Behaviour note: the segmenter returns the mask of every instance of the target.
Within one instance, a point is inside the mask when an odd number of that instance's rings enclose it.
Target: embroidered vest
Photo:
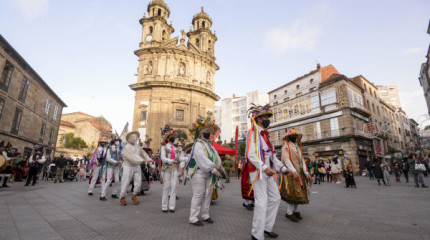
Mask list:
[[[164,170],[168,169],[166,170],[170,170],[177,169],[178,167],[178,165],[174,164],[170,165],[166,164],[163,163],[162,169]],[[166,150],[165,151],[166,155],[164,156],[169,159],[170,159],[171,155],[171,150],[168,146],[167,148],[167,144],[162,147]],[[178,154],[175,153],[176,159],[177,159]]]
[[[113,159],[118,162],[119,160],[120,162],[119,154],[120,156],[120,152],[117,150],[113,151],[112,149],[109,149],[112,160]],[[114,167],[115,165],[116,164],[106,161],[107,163],[107,167]]]

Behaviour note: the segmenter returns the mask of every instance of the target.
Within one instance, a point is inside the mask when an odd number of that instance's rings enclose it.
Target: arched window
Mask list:
[[[155,8],[153,8],[152,11],[152,16],[156,15],[155,14]]]
[[[163,30],[162,35],[162,40],[164,41],[166,37],[166,32],[167,31]]]
[[[149,30],[150,34],[154,33],[153,32],[153,27],[151,26],[150,25]]]
[[[210,52],[211,48],[211,40],[208,40],[208,49]]]
[[[288,90],[284,90],[284,94],[287,94],[288,92]]]
[[[298,85],[297,84],[296,89],[299,89],[300,87],[300,85]]]
[[[158,9],[158,16],[161,16],[161,9]]]
[[[202,22],[202,27],[205,28],[205,21]]]
[[[199,29],[200,25],[200,21],[197,21],[197,29]]]
[[[315,79],[310,79],[310,84],[312,84],[314,80]]]
[[[276,96],[275,94],[273,98],[276,99],[277,98],[277,94]]]
[[[364,89],[367,93],[367,88],[365,84],[364,85]]]
[[[196,46],[199,47],[200,47],[200,42],[198,38],[196,40]]]

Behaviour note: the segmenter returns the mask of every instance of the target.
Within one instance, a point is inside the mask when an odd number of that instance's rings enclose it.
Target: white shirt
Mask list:
[[[127,144],[126,144],[123,151],[122,152],[122,158],[124,161],[124,166],[129,166],[134,167],[139,165],[145,161],[152,161],[149,157],[138,144],[133,145],[129,143]]]
[[[294,172],[296,172],[296,170],[294,166],[291,161],[291,159],[289,159],[289,155],[287,155],[285,161],[284,161],[287,168]],[[289,146],[291,149],[291,151],[295,151],[295,152],[299,153],[300,149],[298,149],[297,145],[294,143],[290,141],[289,142]],[[305,174],[308,174],[306,162],[305,162],[303,157],[301,157],[302,159],[302,167]],[[283,148],[285,146],[284,144]],[[288,151],[287,149],[286,151]]]
[[[269,167],[270,167],[270,159],[272,159],[273,164],[273,168],[277,171],[283,171],[280,169],[284,167],[281,161],[277,159],[276,154],[272,153],[269,147],[263,139],[262,137],[260,143],[262,146],[262,150],[265,152],[264,157],[264,162],[261,162],[261,170],[264,171]],[[253,165],[258,169],[260,169],[260,166],[259,159],[257,158],[255,142],[255,133],[254,131],[251,135],[251,139],[249,148],[248,157],[248,158]],[[249,132],[248,130],[246,141],[248,144],[249,140]],[[265,128],[259,127],[259,131],[265,130],[263,129]],[[273,144],[270,142],[272,144],[272,148],[274,149]],[[261,155],[260,158],[262,157]]]
[[[42,155],[42,158],[38,160],[38,163],[43,164],[46,160],[44,155]],[[33,161],[33,156],[32,154],[29,160],[29,163],[32,163]]]
[[[6,151],[2,151],[2,154],[6,161],[10,161],[14,159],[12,158],[7,156],[7,152]]]
[[[214,147],[210,144],[210,142],[200,139],[198,139],[195,144],[194,147],[193,158],[194,158],[199,169],[203,172],[212,172],[216,169],[221,167],[221,159],[218,154]],[[209,156],[213,156],[213,161],[210,160],[206,154],[206,148]]]
[[[110,151],[111,152],[110,150],[108,150],[106,156],[106,160],[111,163],[116,164],[118,161],[112,158]],[[116,149],[115,152],[118,148],[118,146],[115,146]],[[120,151],[116,151],[118,152],[119,155],[120,153]],[[114,150],[112,149],[113,152]]]

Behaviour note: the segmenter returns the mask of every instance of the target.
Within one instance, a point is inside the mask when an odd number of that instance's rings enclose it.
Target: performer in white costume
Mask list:
[[[277,213],[281,198],[276,180],[277,175],[277,171],[288,173],[292,172],[277,159],[273,145],[270,140],[269,134],[266,130],[270,124],[270,117],[273,115],[268,106],[260,106],[252,105],[248,111],[252,116],[252,126],[247,137],[247,148],[246,150],[247,158],[255,168],[249,170],[250,180],[253,184],[250,190],[254,190],[255,205],[254,210],[254,215],[252,225],[252,239],[263,240],[265,235],[270,238],[277,238],[279,235],[273,232],[273,226],[275,222]]]
[[[193,195],[191,203],[190,216],[189,220],[190,224],[197,226],[204,226],[202,220],[207,223],[214,223],[209,214],[209,210],[213,189],[217,188],[218,181],[222,174],[221,165],[221,159],[215,149],[211,144],[210,137],[213,134],[219,129],[214,120],[211,120],[209,116],[207,119],[200,118],[192,125],[192,129],[190,129],[191,134],[196,140],[194,143],[190,161],[188,167],[193,191]],[[198,218],[201,214],[201,220]]]
[[[119,181],[119,171],[121,160],[120,162],[121,150],[122,150],[120,146],[121,140],[115,138],[111,140],[110,145],[107,151],[105,165],[105,170],[107,174],[102,174],[102,180],[104,183],[101,194],[100,200],[106,201],[106,192],[112,181],[114,178],[114,182],[112,185],[112,198],[118,198],[117,193],[117,188]]]
[[[93,195],[93,191],[96,183],[98,179],[101,168],[103,167],[104,161],[106,157],[108,140],[107,137],[103,137],[99,140],[96,154],[95,152],[96,155],[93,162],[91,163],[90,167],[92,167],[92,176],[88,192],[88,195]],[[101,181],[102,190],[104,186],[104,185],[103,181]]]
[[[178,172],[179,164],[185,160],[178,150],[175,148],[174,143],[178,133],[167,125],[162,129],[162,140],[164,145],[161,147],[160,156],[162,163],[162,178],[163,184],[162,203],[161,207],[163,212],[166,213],[169,211],[173,214],[175,212],[178,177]]]
[[[140,164],[144,162],[148,163],[151,159],[149,157],[138,144],[138,140],[140,136],[139,132],[134,131],[127,134],[126,139],[128,143],[125,145],[124,149],[121,154],[123,162],[123,174],[121,184],[120,200],[120,204],[123,206],[127,205],[125,199],[127,188],[130,183],[132,176],[134,179],[134,190],[132,198],[133,203],[137,205],[140,202],[137,198],[137,194],[139,193],[142,181]]]

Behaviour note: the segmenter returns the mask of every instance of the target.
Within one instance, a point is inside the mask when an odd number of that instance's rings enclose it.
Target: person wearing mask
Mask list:
[[[134,190],[132,198],[132,202],[136,205],[139,204],[139,200],[137,199],[137,195],[140,191],[142,180],[142,176],[140,164],[144,163],[148,164],[151,160],[146,153],[138,144],[138,140],[140,137],[140,133],[136,131],[127,134],[126,138],[127,142],[121,155],[123,162],[123,174],[121,184],[120,199],[120,203],[123,207],[127,205],[125,198],[127,192],[127,188],[132,178],[134,179]]]
[[[307,172],[306,164],[303,157],[303,153],[301,147],[302,146],[301,142],[302,134],[298,133],[296,129],[290,127],[283,139],[284,141],[282,149],[282,162],[284,166],[292,171],[294,173],[289,175],[283,174],[281,181],[280,190],[281,198],[287,202],[287,212],[285,216],[293,222],[297,222],[303,219],[298,209],[298,204],[309,204],[308,193],[308,182],[312,183],[312,176]],[[316,161],[316,165],[319,166],[321,165]]]
[[[43,147],[39,147],[35,149],[35,154],[30,157],[29,162],[30,166],[29,175],[27,178],[27,182],[26,182],[25,186],[29,186],[29,185],[32,180],[32,186],[34,186],[36,184],[37,176],[42,166],[46,160],[44,155],[43,154]]]
[[[55,178],[54,183],[57,183],[58,180],[61,184],[63,182],[63,178],[64,170],[67,161],[63,153],[61,153],[59,158],[55,159],[54,161],[56,168],[56,174]]]
[[[425,165],[424,168],[418,168],[421,167],[417,165],[421,164],[424,165],[417,157],[415,153],[410,153],[409,156],[408,162],[410,171],[414,179],[416,189],[417,187],[418,189],[420,183],[423,188],[427,188],[429,187],[425,185],[423,179],[423,173],[425,170]]]
[[[182,160],[180,153],[174,145],[176,139],[178,134],[175,130],[171,129],[167,124],[162,130],[162,141],[164,145],[161,147],[160,156],[162,163],[162,173],[163,187],[161,208],[164,213],[170,212],[174,214],[176,206],[176,201],[178,178],[178,171],[179,165]]]
[[[101,181],[103,182],[101,191],[101,195],[100,200],[102,201],[106,201],[106,195],[107,189],[111,184],[114,178],[114,182],[112,185],[112,193],[111,197],[115,199],[118,198],[117,194],[118,190],[119,176],[119,169],[121,161],[120,156],[121,158],[121,140],[114,137],[111,141],[106,154],[105,169],[106,167],[106,174],[102,174]]]
[[[97,182],[100,175],[100,172],[104,165],[105,160],[107,152],[107,147],[108,141],[107,137],[103,137],[98,141],[98,146],[94,154],[90,163],[90,167],[92,167],[92,174],[90,182],[89,190],[88,191],[88,195],[92,196],[95,185]],[[101,186],[103,190],[104,185],[103,181],[101,181]]]
[[[403,173],[405,177],[406,183],[410,182],[409,181],[409,168],[408,159],[406,158],[400,163],[401,169],[401,170]]]
[[[194,140],[194,144],[191,153],[191,159],[188,165],[189,174],[191,181],[193,196],[191,202],[189,223],[196,226],[204,226],[203,222],[213,224],[214,220],[210,216],[209,210],[212,197],[213,189],[219,186],[219,180],[223,172],[221,169],[221,159],[217,152],[211,143],[211,135],[214,135],[219,129],[214,120],[212,120],[210,116],[206,118],[199,117],[192,125],[190,132]]]
[[[249,161],[253,165],[253,169],[249,169],[250,180],[253,184],[250,189],[254,191],[255,204],[251,235],[252,233],[252,239],[264,240],[265,235],[270,238],[277,238],[278,234],[272,231],[275,221],[281,198],[276,179],[277,171],[287,174],[292,173],[294,170],[283,165],[281,161],[277,159],[275,152],[274,146],[270,140],[268,131],[266,130],[270,124],[270,118],[273,114],[270,109],[270,105],[262,106],[257,106],[253,104],[248,111],[252,118],[252,125],[246,139],[246,156]],[[295,173],[296,177],[299,174]]]

